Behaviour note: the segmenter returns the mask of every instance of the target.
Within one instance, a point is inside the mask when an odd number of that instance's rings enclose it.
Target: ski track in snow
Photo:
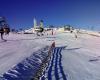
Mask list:
[[[43,77],[42,76],[41,80],[67,80],[67,74],[66,76],[63,70],[62,61],[62,57],[61,50],[65,47],[57,47],[53,49],[53,51],[52,55],[53,53],[51,61],[49,64],[49,66],[46,70]],[[47,73],[46,74],[46,72],[47,72]]]

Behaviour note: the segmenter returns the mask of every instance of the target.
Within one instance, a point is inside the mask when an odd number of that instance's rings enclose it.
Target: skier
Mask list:
[[[3,27],[0,27],[0,29],[1,39],[5,41],[3,38],[4,32],[4,31]]]
[[[75,28],[74,33],[75,38],[79,37],[78,36],[77,37],[78,33],[76,29]]]
[[[10,30],[9,26],[8,25],[4,25],[4,32],[5,34],[9,34]]]
[[[1,38],[4,42],[5,41],[7,40],[3,39],[4,32],[6,34],[9,34],[10,30],[9,26],[6,21],[5,17],[0,17],[0,30]]]
[[[52,31],[52,36],[54,33],[53,32],[53,28]]]

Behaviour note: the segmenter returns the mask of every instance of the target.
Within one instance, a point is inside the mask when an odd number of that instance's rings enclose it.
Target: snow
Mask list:
[[[99,54],[100,50],[100,37],[96,37],[85,34],[79,34],[77,39],[73,38],[73,36],[67,37],[68,35],[72,35],[70,34],[66,34],[65,36],[65,33],[62,37],[63,41],[64,40],[66,41],[62,44],[66,43],[66,47],[63,51],[62,49],[62,55],[63,59],[62,60],[64,70],[66,74],[67,75],[68,75],[67,79],[70,80],[100,80],[100,52]],[[61,46],[63,45],[58,44]],[[66,39],[65,37],[66,35]]]
[[[67,78],[67,80],[100,80],[100,46],[100,37],[94,36],[88,34],[84,34],[78,33],[78,38],[75,38],[75,35],[73,33],[65,32],[59,32],[57,35],[57,31],[54,35],[51,35],[37,36],[33,34],[13,34],[11,33],[8,37],[8,35],[4,37],[9,41],[5,42],[2,42],[0,39],[0,75],[1,75],[7,72],[7,71],[15,66],[22,61],[28,57],[29,57],[33,54],[36,54],[36,51],[38,54],[38,50],[40,50],[46,47],[51,45],[51,43],[55,41],[56,45],[56,47],[66,47],[61,51],[62,57],[62,64],[63,70]],[[54,75],[53,78],[54,80]]]
[[[80,30],[80,32],[84,34],[88,34],[94,36],[100,37],[100,32],[96,31],[88,30]]]
[[[0,75],[1,75],[7,71],[12,67],[13,67],[27,57],[28,57],[35,52],[40,49],[43,49],[41,48],[48,46],[46,45],[51,45],[49,44],[51,43],[47,44],[42,43],[45,41],[42,40],[42,36],[40,39],[32,36],[35,36],[30,34],[30,37],[29,35],[21,34],[10,34],[8,37],[8,35],[4,37],[7,39],[7,42],[2,42],[0,39]],[[43,42],[39,42],[42,41],[43,41]]]

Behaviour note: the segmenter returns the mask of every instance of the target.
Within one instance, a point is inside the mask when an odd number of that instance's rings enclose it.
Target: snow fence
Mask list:
[[[5,73],[4,73],[2,77],[0,77],[0,80],[38,80],[39,78],[39,76],[40,78],[42,74],[44,69],[42,69],[46,66],[46,62],[47,64],[50,56],[51,56],[52,48],[55,47],[55,42],[53,42],[51,46],[46,46],[46,47],[41,49],[34,53],[29,57],[25,59],[16,65],[16,66],[9,70]]]

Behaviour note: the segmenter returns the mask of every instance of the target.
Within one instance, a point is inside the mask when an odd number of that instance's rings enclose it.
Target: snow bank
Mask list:
[[[35,72],[34,70],[36,70],[37,71],[40,66],[42,62],[45,58],[47,55],[50,44],[51,46],[52,41],[48,41],[49,38],[45,37],[46,36],[40,37],[36,36],[33,34],[14,34],[10,33],[9,36],[7,35],[3,37],[8,40],[6,41],[8,42],[2,42],[0,39],[0,77],[1,75],[2,79],[0,79],[1,80],[4,78],[4,80],[6,79],[11,80],[15,80],[13,79],[21,80],[17,78],[19,77],[24,80],[26,79],[23,79],[23,76],[27,76],[24,78],[29,78],[33,76],[34,76]],[[29,74],[31,75],[29,76],[28,74]],[[21,70],[22,68],[22,72]],[[27,72],[31,72],[29,73]],[[22,78],[21,76],[22,74]]]
[[[100,37],[100,33],[96,31],[83,30],[80,30],[80,33],[87,34],[98,37]]]
[[[29,80],[34,77],[36,73],[39,69],[43,61],[43,59],[44,61],[47,56],[48,56],[49,46],[46,46],[46,47],[39,50],[35,52],[29,57],[25,59],[19,63],[11,69],[9,70],[5,73],[3,75],[2,79],[5,80]]]

